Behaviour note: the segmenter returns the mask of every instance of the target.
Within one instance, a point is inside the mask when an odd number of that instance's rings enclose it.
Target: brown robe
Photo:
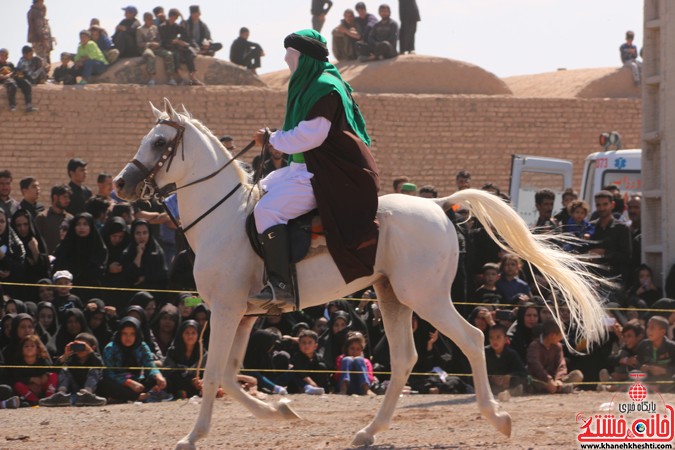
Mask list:
[[[307,168],[313,175],[311,182],[326,235],[327,247],[346,283],[361,277],[372,275],[375,261],[379,228],[376,218],[378,205],[379,175],[376,163],[367,145],[354,133],[346,120],[340,96],[336,91],[321,98],[310,111],[305,120],[310,120],[317,117],[324,117],[332,123],[328,136],[320,146],[304,153]]]

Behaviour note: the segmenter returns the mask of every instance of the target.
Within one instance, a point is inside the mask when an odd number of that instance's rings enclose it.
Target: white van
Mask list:
[[[557,194],[554,208],[554,215],[562,206],[562,192],[567,188],[573,187],[573,166],[571,161],[560,159],[526,155],[512,155],[510,190],[512,205],[527,224],[534,224],[538,217],[533,196],[538,190],[548,188]],[[631,149],[629,150],[615,150],[592,153],[586,157],[582,177],[581,188],[574,188],[580,193],[580,198],[588,203],[592,212],[595,208],[593,195],[607,185],[615,185],[619,187],[626,203],[631,194],[642,192],[641,167],[641,149]]]

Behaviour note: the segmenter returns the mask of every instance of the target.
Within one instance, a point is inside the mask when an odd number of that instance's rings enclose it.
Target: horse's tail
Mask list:
[[[551,242],[556,235],[544,234],[533,234],[519,215],[499,197],[481,190],[465,189],[443,199],[435,199],[436,203],[442,206],[455,203],[459,203],[467,207],[471,214],[481,222],[490,236],[505,250],[529,262],[539,270],[552,289],[554,304],[552,310],[556,321],[563,329],[559,311],[559,304],[556,292],[561,296],[565,306],[569,308],[571,323],[576,325],[577,337],[585,337],[590,343],[599,342],[605,336],[606,330],[602,319],[605,315],[600,298],[598,297],[599,287],[608,285],[607,281],[588,271],[590,263],[573,254],[561,250]]]

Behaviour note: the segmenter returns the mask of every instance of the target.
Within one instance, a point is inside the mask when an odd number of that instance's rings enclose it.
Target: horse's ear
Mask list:
[[[160,120],[164,113],[156,108],[152,102],[149,102],[153,114],[157,120]]]
[[[182,112],[183,110],[184,115],[190,119],[192,118],[192,116],[190,112],[188,112],[184,104],[181,104]]]
[[[168,114],[171,119],[177,122],[180,122],[180,118],[176,112],[167,98],[166,97],[162,100],[164,100],[164,106],[166,114]]]

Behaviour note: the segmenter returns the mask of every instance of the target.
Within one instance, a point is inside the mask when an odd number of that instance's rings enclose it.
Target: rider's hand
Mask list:
[[[255,134],[253,138],[255,140],[256,144],[257,145],[262,146],[265,140],[265,135],[270,132],[267,128],[263,128],[258,130]]]

